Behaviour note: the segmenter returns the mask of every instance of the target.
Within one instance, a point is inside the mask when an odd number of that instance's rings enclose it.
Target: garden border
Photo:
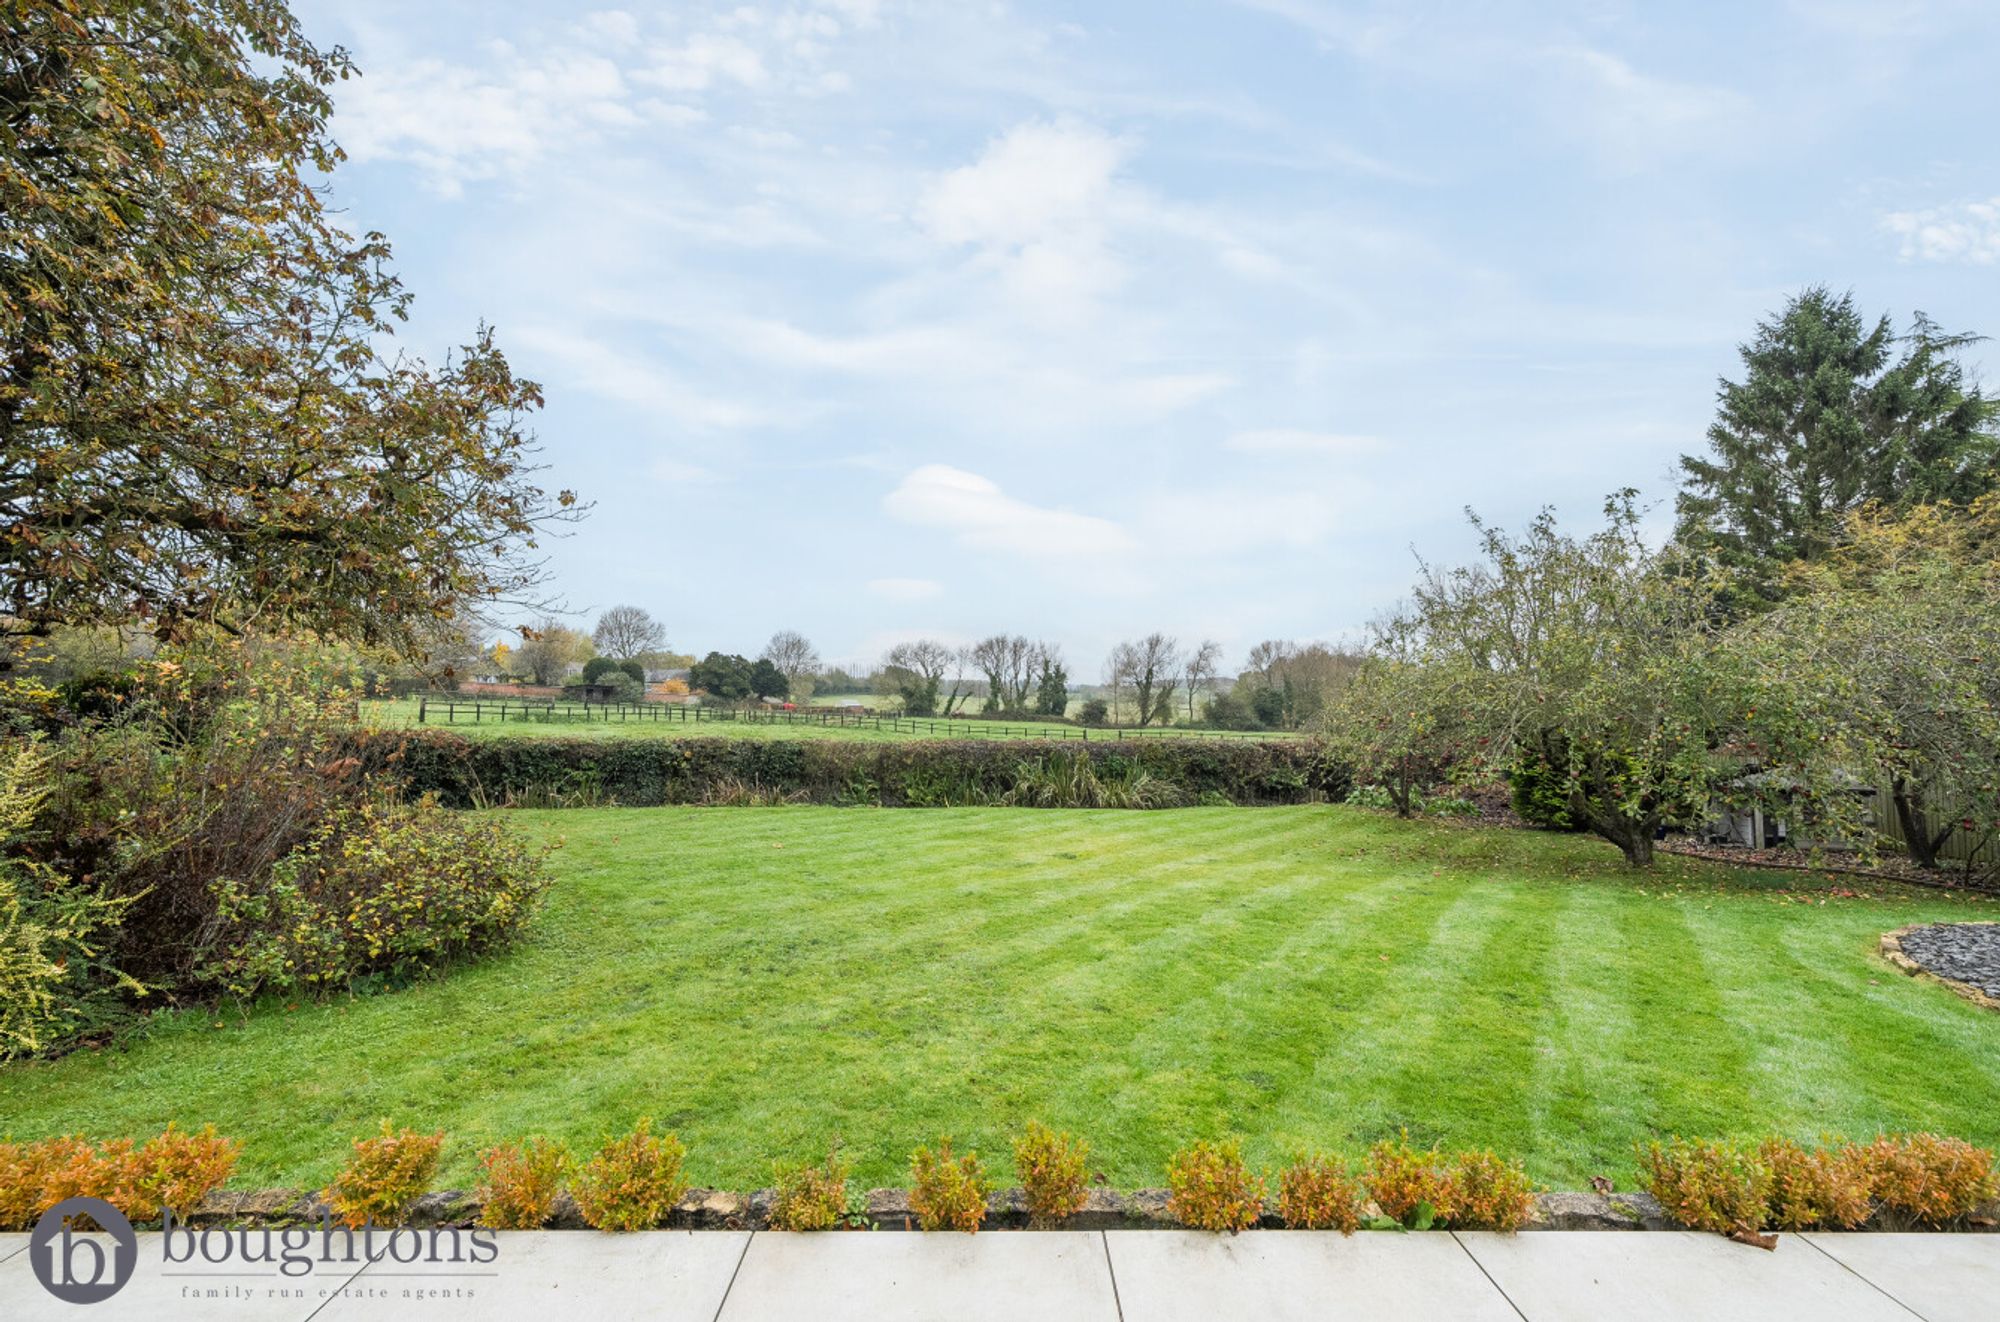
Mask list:
[[[1680,1230],[1650,1194],[1549,1191],[1533,1194],[1534,1207],[1522,1232],[1615,1232]],[[318,1194],[286,1189],[248,1191],[212,1191],[187,1221],[194,1227],[319,1225],[328,1208]],[[1053,1225],[1032,1228],[1062,1231],[1169,1230],[1190,1228],[1170,1214],[1166,1189],[1139,1189],[1124,1194],[1099,1186],[1090,1190],[1083,1209]],[[767,1230],[774,1189],[744,1193],[699,1187],[688,1190],[660,1228],[686,1230]],[[476,1223],[483,1205],[476,1192],[451,1190],[425,1193],[411,1205],[402,1224],[418,1227],[468,1227]],[[918,1229],[907,1188],[875,1188],[863,1195],[860,1228],[912,1232]],[[1892,1232],[1927,1230],[1931,1233],[2000,1233],[2000,1198],[1980,1206],[1962,1226],[1936,1231],[1879,1213],[1858,1230]],[[989,1195],[984,1232],[1031,1229],[1025,1192],[1009,1187]],[[569,1193],[562,1193],[544,1229],[587,1230]],[[1287,1228],[1269,1200],[1254,1229],[1280,1231]]]
[[[1986,1009],[2000,1011],[2000,1001],[1971,984],[1935,973],[1922,965],[1902,951],[1901,938],[1919,928],[1941,925],[1934,923],[1911,924],[1884,934],[1880,942],[1880,952],[1888,962],[1910,976],[1941,984],[1960,996]],[[2000,927],[2000,921],[1975,921],[1948,925],[1959,926],[1983,926]]]

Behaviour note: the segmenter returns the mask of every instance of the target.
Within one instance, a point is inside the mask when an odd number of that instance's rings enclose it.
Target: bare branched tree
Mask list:
[[[968,653],[970,661],[985,677],[988,687],[988,707],[992,710],[1019,712],[1027,710],[1039,671],[1039,645],[1022,636],[1001,634],[987,638],[972,646]]]
[[[642,608],[630,605],[619,605],[608,609],[600,616],[592,636],[599,653],[619,661],[630,660],[648,653],[665,650],[666,637],[664,627]]]
[[[1211,639],[1204,641],[1187,656],[1183,672],[1183,681],[1186,693],[1188,720],[1191,724],[1196,718],[1195,706],[1198,692],[1213,683],[1218,676],[1222,654],[1222,644]]]
[[[790,699],[796,703],[803,703],[810,695],[821,664],[821,659],[810,641],[802,634],[793,630],[782,630],[773,634],[761,655],[761,659],[770,661],[788,680]]]
[[[1124,642],[1114,648],[1107,669],[1107,676],[1114,690],[1114,701],[1127,685],[1132,691],[1137,711],[1137,724],[1144,726],[1157,719],[1163,724],[1168,723],[1171,702],[1181,664],[1179,643],[1172,637],[1155,632],[1135,642]]]

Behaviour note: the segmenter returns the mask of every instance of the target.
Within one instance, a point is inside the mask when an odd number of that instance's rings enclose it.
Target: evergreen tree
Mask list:
[[[1683,456],[1677,537],[1691,549],[1708,551],[1739,572],[1754,598],[1774,599],[1779,568],[1792,561],[1818,559],[1833,545],[1846,514],[1872,502],[1894,511],[1933,501],[1968,501],[2000,485],[2000,437],[1992,430],[2000,405],[1969,381],[1956,355],[1982,337],[1944,332],[1919,312],[1908,335],[1898,337],[1886,315],[1868,326],[1851,298],[1816,287],[1803,292],[1740,349],[1746,371],[1741,382],[1722,380],[1707,456]]]

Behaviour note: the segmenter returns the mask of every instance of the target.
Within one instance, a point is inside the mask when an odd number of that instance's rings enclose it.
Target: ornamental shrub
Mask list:
[[[1030,1121],[1014,1148],[1015,1171],[1024,1191],[1032,1225],[1050,1226],[1082,1210],[1088,1197],[1087,1174],[1088,1144],[1067,1132],[1054,1132],[1037,1121]]]
[[[1303,1157],[1282,1171],[1279,1182],[1278,1213],[1289,1229],[1337,1230],[1349,1236],[1359,1227],[1363,1192],[1358,1181],[1349,1173],[1345,1162],[1337,1157],[1316,1154]]]
[[[1845,1144],[1808,1148],[1787,1139],[1773,1137],[1760,1144],[1757,1157],[1770,1174],[1770,1225],[1780,1230],[1851,1229],[1864,1223],[1870,1216],[1872,1172],[1867,1149]]]
[[[102,1154],[113,1167],[113,1191],[107,1199],[133,1222],[159,1220],[164,1210],[171,1210],[177,1219],[187,1220],[211,1190],[222,1187],[236,1167],[242,1146],[237,1141],[219,1136],[212,1124],[193,1134],[169,1126],[164,1132],[135,1148],[127,1140],[103,1149]]]
[[[663,1224],[688,1188],[684,1173],[685,1147],[672,1132],[657,1138],[650,1133],[651,1118],[641,1118],[630,1135],[608,1140],[573,1180],[572,1191],[585,1221],[595,1228],[608,1231],[638,1231]]]
[[[44,1212],[67,1197],[86,1196],[110,1199],[116,1174],[97,1147],[81,1136],[67,1135],[26,1143],[0,1143],[0,1231],[27,1231]]]
[[[1926,1226],[1943,1226],[1965,1217],[1987,1200],[2000,1194],[2000,1182],[1996,1181],[1994,1153],[1964,1140],[1925,1133],[1880,1136],[1862,1151],[1872,1176],[1872,1192],[1883,1208]]]
[[[1520,1163],[1503,1160],[1489,1151],[1459,1153],[1455,1156],[1451,1176],[1451,1208],[1448,1219],[1453,1228],[1514,1232],[1526,1223],[1534,1208],[1533,1187]]]
[[[822,1163],[774,1167],[775,1187],[769,1218],[771,1229],[802,1232],[826,1230],[838,1225],[847,1212],[850,1166],[840,1157],[837,1144]]]
[[[1245,1167],[1238,1140],[1218,1144],[1202,1141],[1173,1154],[1168,1170],[1169,1210],[1174,1218],[1195,1229],[1233,1233],[1252,1227],[1263,1212],[1264,1182]]]
[[[949,1137],[940,1139],[937,1152],[922,1147],[912,1154],[910,1203],[922,1229],[929,1231],[954,1230],[974,1234],[983,1222],[992,1187],[975,1151],[955,1158]]]
[[[315,993],[352,986],[366,978],[401,984],[449,960],[494,948],[512,938],[535,911],[549,880],[544,856],[501,823],[455,814],[426,799],[410,805],[368,804],[334,811],[311,836],[262,877],[216,880],[216,953],[200,967],[199,975],[238,996],[295,989]]]
[[[397,1131],[384,1119],[377,1137],[354,1140],[352,1158],[322,1194],[336,1220],[350,1227],[400,1225],[411,1204],[428,1189],[437,1169],[445,1134],[423,1134],[407,1128]]]
[[[1675,1139],[1665,1146],[1654,1143],[1640,1150],[1641,1181],[1670,1217],[1688,1228],[1730,1235],[1753,1235],[1760,1232],[1770,1217],[1771,1173],[1755,1149],[1741,1143]]]
[[[116,943],[130,899],[109,899],[94,882],[71,880],[46,863],[14,853],[47,796],[47,755],[31,744],[20,744],[0,752],[0,1060],[41,1054],[62,1047],[117,1015],[119,989],[142,993],[145,989],[110,966],[106,952]]]
[[[531,1230],[546,1226],[572,1164],[566,1145],[548,1138],[532,1138],[521,1144],[501,1144],[488,1149],[481,1155],[482,1176],[478,1189],[482,1203],[481,1224],[494,1229]]]
[[[234,1168],[241,1148],[235,1141],[218,1137],[212,1126],[192,1135],[170,1125],[166,1131],[142,1144],[121,1138],[96,1146],[80,1136],[65,1136],[28,1143],[0,1142],[0,1231],[26,1230],[49,1208],[70,1197],[87,1196],[104,1199],[134,1222],[159,1220],[164,1206],[185,1220],[211,1190],[224,1183]]]
[[[1364,1190],[1383,1215],[1400,1224],[1416,1228],[1428,1228],[1430,1224],[1450,1221],[1456,1209],[1458,1191],[1452,1173],[1443,1155],[1435,1148],[1418,1150],[1410,1145],[1406,1131],[1395,1140],[1382,1140],[1370,1148],[1362,1179]]]

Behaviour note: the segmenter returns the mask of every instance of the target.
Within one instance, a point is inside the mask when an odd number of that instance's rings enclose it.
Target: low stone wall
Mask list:
[[[1535,1214],[1523,1230],[1613,1231],[1674,1229],[1653,1197],[1644,1193],[1546,1192],[1535,1195]],[[317,1224],[326,1208],[317,1196],[290,1190],[212,1192],[190,1220],[192,1225]],[[1169,1213],[1167,1190],[1145,1189],[1123,1193],[1101,1188],[1091,1190],[1084,1209],[1054,1228],[1067,1230],[1184,1229]],[[669,1219],[668,1229],[767,1229],[772,1190],[743,1193],[699,1188],[686,1193]],[[406,1223],[418,1226],[455,1226],[475,1223],[481,1211],[480,1199],[466,1191],[443,1191],[424,1195],[411,1210]],[[917,1223],[905,1189],[883,1188],[867,1192],[864,1216],[873,1229],[916,1231]],[[1015,1187],[991,1194],[985,1230],[1028,1229],[1024,1192]],[[561,1194],[550,1229],[586,1229],[574,1202]],[[1966,1230],[2000,1230],[2000,1199],[1975,1214]],[[1268,1203],[1258,1229],[1284,1229],[1272,1205]],[[1864,1229],[1908,1230],[1910,1225],[1872,1224]]]

